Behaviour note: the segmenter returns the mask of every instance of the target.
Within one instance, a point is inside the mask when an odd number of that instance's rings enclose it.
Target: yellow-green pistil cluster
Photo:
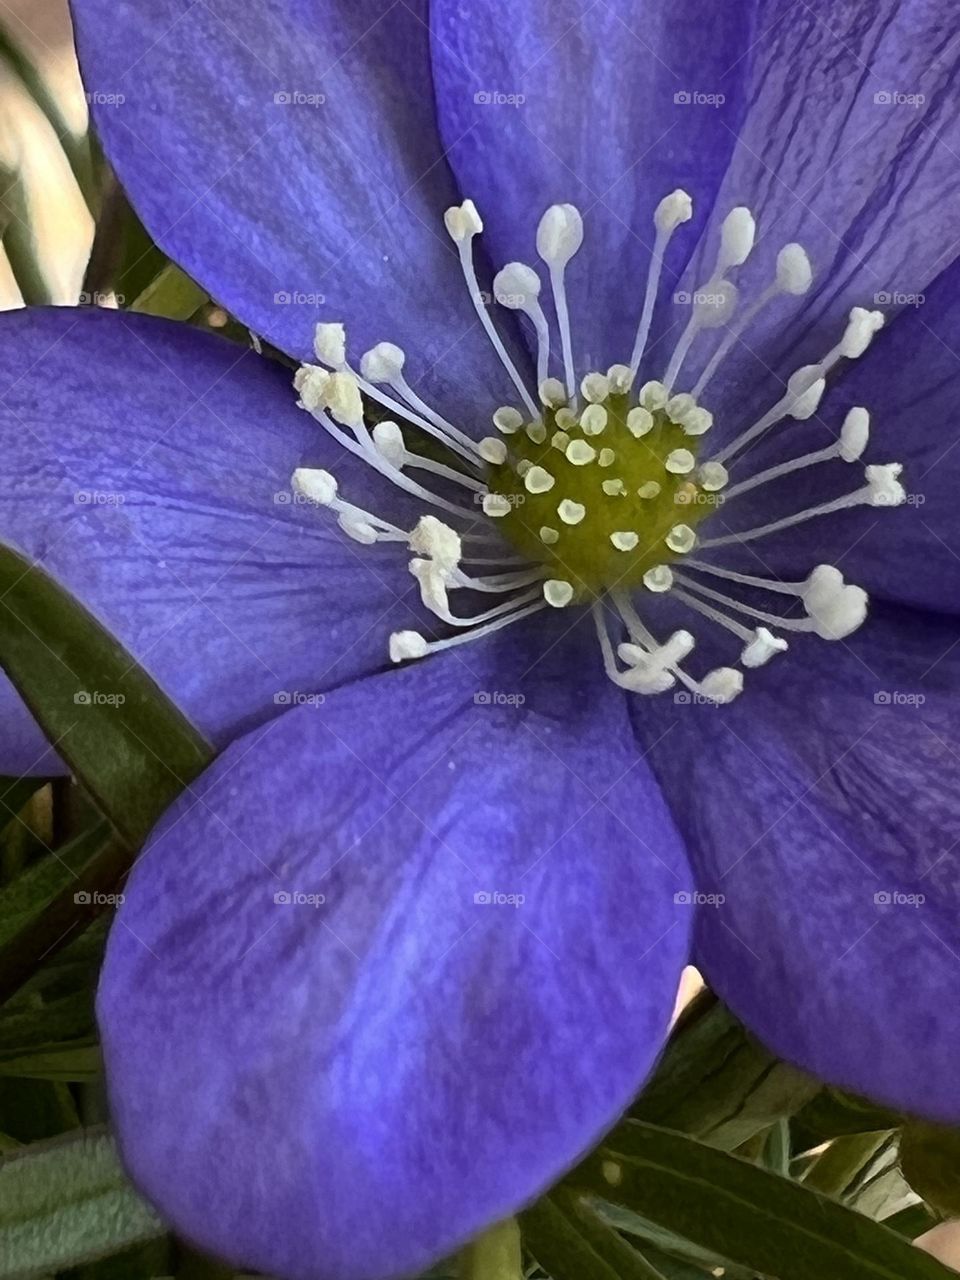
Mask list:
[[[718,498],[709,471],[697,474],[698,438],[711,419],[689,396],[676,396],[663,407],[656,407],[656,395],[637,405],[628,393],[610,394],[600,403],[588,404],[578,415],[566,407],[545,407],[540,422],[522,423],[519,415],[503,410],[497,424],[504,435],[506,458],[489,464],[490,511],[509,540],[523,555],[546,566],[549,577],[570,583],[577,598],[595,596],[610,588],[643,586],[644,576],[667,564],[694,549],[696,525],[713,509]]]

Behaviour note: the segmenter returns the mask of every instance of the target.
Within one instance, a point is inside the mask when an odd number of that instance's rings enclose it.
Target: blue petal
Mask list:
[[[335,691],[320,706],[299,708],[234,744],[162,822],[137,866],[110,942],[99,999],[113,1120],[128,1167],[138,1185],[183,1234],[217,1255],[295,1280],[371,1280],[418,1271],[543,1190],[612,1123],[640,1085],[662,1044],[685,955],[690,912],[674,903],[676,887],[687,883],[677,836],[654,783],[634,750],[620,695],[598,675],[577,690],[540,666],[532,676],[525,656],[481,640],[474,647]]]
[[[955,1123],[960,1119],[960,1032],[954,996],[960,964],[960,804],[955,783],[960,755],[960,648],[956,620],[886,606],[847,644],[801,641],[772,668],[750,674],[744,695],[723,710],[653,700],[636,710],[634,724],[686,839],[701,893],[724,896],[721,906],[704,906],[698,920],[698,960],[714,988],[770,1048],[826,1080],[922,1115]]]
[[[150,233],[163,249],[253,330],[298,359],[309,355],[316,319],[345,320],[355,356],[384,338],[410,349],[408,377],[452,414],[485,416],[507,396],[496,382],[501,373],[474,330],[476,319],[441,215],[458,198],[434,124],[425,0],[387,6],[377,0],[341,5],[315,0],[275,0],[267,5],[238,5],[228,0],[159,0],[147,6],[131,0],[74,0],[80,62],[104,148]]]
[[[432,44],[440,124],[461,189],[476,200],[489,232],[489,252],[498,265],[516,259],[538,265],[534,245],[537,222],[550,203],[574,203],[585,216],[585,241],[568,272],[574,342],[581,371],[629,360],[638,324],[653,238],[653,211],[662,197],[679,186],[692,194],[696,216],[668,261],[677,270],[692,250],[723,177],[745,110],[744,82],[753,35],[754,3],[706,8],[696,0],[650,0],[642,5],[583,5],[574,0],[549,0],[504,6],[496,0],[479,0],[466,10],[454,0],[431,4]],[[720,101],[709,105],[690,100],[694,92]]]
[[[960,236],[960,120],[955,109],[955,83],[960,63],[954,9],[938,0],[916,3],[889,0],[839,6],[828,0],[797,5],[775,0],[762,13],[757,41],[750,52],[749,108],[714,208],[714,219],[697,260],[686,275],[687,291],[710,275],[719,219],[734,205],[747,204],[757,216],[757,249],[736,279],[746,303],[771,280],[779,247],[794,240],[807,247],[814,270],[814,286],[802,301],[779,298],[749,328],[704,398],[719,417],[750,415],[779,398],[787,373],[822,356],[837,340],[851,305],[897,310],[909,296],[921,293],[953,259]],[[698,339],[688,366],[691,383],[716,342]],[[678,308],[680,323],[689,309]]]
[[[296,404],[288,371],[234,345],[170,322],[96,309],[51,309],[6,314],[0,323],[0,431],[5,478],[0,500],[0,539],[38,562],[95,614],[206,734],[219,744],[277,712],[295,693],[321,689],[384,665],[390,625],[410,625],[408,577],[399,554],[372,552],[342,538],[329,511],[290,502],[290,475],[300,463],[333,467],[346,492],[384,512],[387,495],[370,483],[373,472],[348,458]],[[0,772],[50,772],[31,719],[5,685]]]

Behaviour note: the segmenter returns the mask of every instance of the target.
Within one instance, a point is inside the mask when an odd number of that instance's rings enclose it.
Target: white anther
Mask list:
[[[583,411],[580,418],[580,426],[585,435],[595,436],[600,434],[605,430],[608,420],[607,410],[600,403],[590,403]]]
[[[528,459],[521,459],[516,462],[515,471],[522,480],[532,468],[534,464]]]
[[[404,350],[391,342],[379,342],[361,357],[361,374],[366,381],[376,384],[393,382],[402,372],[406,359]]]
[[[597,455],[596,451],[587,441],[574,439],[567,446],[565,452],[566,459],[574,466],[584,466],[594,461]]]
[[[611,394],[626,394],[632,385],[633,377],[630,366],[622,364],[613,364],[607,371],[607,377]]]
[[[645,482],[638,487],[637,494],[641,499],[652,499],[657,497],[661,491],[661,485],[656,481],[651,480]]]
[[[483,496],[482,505],[483,512],[488,516],[494,518],[501,518],[509,514],[512,510],[511,504],[505,496],[495,493],[488,493]]]
[[[432,515],[426,515],[419,519],[410,537],[408,545],[410,550],[421,556],[428,556],[442,572],[449,573],[458,566],[462,555],[462,544],[460,536],[455,530]]]
[[[458,244],[482,232],[483,224],[473,201],[468,199],[459,206],[452,206],[444,212],[444,224],[452,240]]]
[[[576,427],[578,421],[576,411],[565,405],[555,410],[554,416],[554,420],[557,427],[565,430],[569,430]]]
[[[690,526],[685,524],[679,524],[672,527],[664,539],[667,546],[673,551],[679,554],[686,554],[693,550],[696,543],[696,534]]]
[[[704,696],[720,705],[724,705],[730,702],[739,695],[743,688],[743,676],[741,672],[733,668],[717,668],[707,674],[700,683],[699,691]]]
[[[661,200],[657,206],[654,217],[655,227],[658,232],[669,233],[676,229],[679,225],[688,221],[692,216],[693,209],[691,197],[681,189],[676,189]]]
[[[626,487],[622,479],[611,479],[602,481],[602,490],[608,496],[620,496],[626,494]]]
[[[812,268],[806,251],[799,244],[791,243],[784,246],[778,253],[776,269],[776,286],[780,291],[796,296],[806,293],[812,281]]]
[[[448,574],[431,559],[413,558],[409,563],[408,567],[411,574],[418,582],[422,601],[429,610],[441,617],[445,617],[449,612],[447,589]]]
[[[552,448],[556,449],[561,452],[564,452],[571,438],[565,431],[559,430],[553,433],[550,443]]]
[[[503,434],[512,435],[519,431],[524,422],[523,414],[511,406],[502,406],[497,409],[493,415],[493,421],[496,428]]]
[[[551,377],[543,380],[538,389],[541,403],[547,407],[556,409],[566,404],[567,396],[563,383],[557,378]]]
[[[376,528],[367,521],[348,511],[344,511],[338,517],[338,525],[351,539],[363,545],[372,545],[378,541],[378,533]]]
[[[564,499],[558,504],[557,513],[563,523],[571,526],[579,524],[584,518],[586,514],[586,507],[582,504],[570,499]]]
[[[799,592],[807,612],[811,613],[828,605],[842,591],[845,584],[842,572],[831,564],[819,564],[811,571]]]
[[[309,500],[325,506],[329,505],[336,500],[338,488],[336,479],[331,473],[323,469],[297,468],[293,474],[291,483],[294,490]]]
[[[616,459],[616,454],[614,450],[608,447],[605,447],[600,450],[598,457],[598,465],[603,468],[613,465]]]
[[[847,462],[857,461],[862,455],[868,442],[870,417],[868,411],[862,407],[852,407],[846,415],[841,431],[839,451],[842,459]]]
[[[592,404],[599,404],[606,400],[610,392],[610,383],[606,376],[598,372],[590,372],[581,381],[580,388],[585,400]]]
[[[570,204],[551,205],[542,216],[537,229],[536,242],[538,255],[550,266],[565,266],[581,246],[583,239],[583,221],[578,209]]]
[[[665,407],[665,411],[669,419],[676,424],[684,424],[687,416],[697,408],[697,404],[695,398],[687,392],[671,396]]]
[[[570,603],[574,594],[573,585],[567,581],[555,579],[547,579],[543,585],[543,595],[548,604],[557,608],[562,608]]]
[[[788,645],[786,640],[775,635],[763,626],[758,626],[755,631],[753,639],[748,642],[742,650],[740,659],[743,666],[750,668],[757,668],[767,663],[775,654],[787,651]]]
[[[342,368],[346,361],[346,341],[345,328],[342,323],[318,323],[315,328],[314,341],[314,350],[317,357],[324,363],[336,369]]]
[[[301,403],[307,411],[312,412],[324,408],[326,401],[326,387],[331,375],[327,370],[314,365],[302,365],[295,373],[293,384],[300,397]]]
[[[520,262],[512,262],[503,267],[495,276],[493,284],[496,301],[509,309],[526,311],[531,304],[537,302],[541,287],[540,279],[532,268]]]
[[[684,475],[692,471],[695,465],[695,457],[689,449],[680,448],[671,451],[667,456],[664,464],[667,471],[673,474]]]
[[[756,225],[755,220],[750,210],[742,205],[731,210],[724,219],[721,230],[721,244],[715,271],[716,276],[721,276],[728,268],[743,265],[751,252],[755,241]]]
[[[669,393],[666,387],[661,381],[651,380],[644,384],[640,389],[638,399],[643,406],[652,411],[662,408],[668,403]]]
[[[353,374],[342,370],[331,374],[326,384],[326,403],[333,418],[338,422],[351,427],[361,426],[363,422],[363,409],[359,386]]]
[[[650,432],[654,425],[653,414],[646,408],[641,405],[635,407],[628,412],[626,419],[626,425],[629,432],[636,438],[641,438]]]
[[[659,565],[651,568],[643,575],[643,583],[651,592],[660,593],[668,592],[672,587],[674,583],[673,573],[667,565]]]
[[[898,463],[870,465],[865,468],[865,478],[869,488],[868,503],[872,506],[899,506],[906,500],[906,491],[898,478],[902,471],[902,465]]]
[[[616,549],[625,552],[635,549],[639,541],[639,535],[634,531],[616,531],[610,534],[610,541]]]
[[[824,640],[837,640],[844,639],[857,629],[865,620],[869,601],[867,594],[862,588],[854,585],[844,585],[841,590],[817,602],[817,608],[812,607],[808,600],[804,601],[807,613],[815,623],[814,632]]]
[[[698,329],[708,329],[718,327],[726,323],[736,308],[738,297],[738,290],[733,283],[725,279],[721,279],[694,293],[693,322]]]
[[[541,444],[545,442],[546,438],[546,427],[542,422],[538,421],[527,424],[525,429],[525,433],[530,440],[536,444]]]
[[[868,311],[859,307],[853,307],[850,312],[847,326],[840,344],[840,353],[847,358],[857,358],[865,352],[875,333],[884,325],[884,314],[879,311]]]
[[[729,480],[729,474],[726,467],[721,463],[713,461],[706,461],[698,468],[698,477],[701,487],[707,492],[717,492],[725,487]]]
[[[501,440],[494,437],[485,437],[479,442],[478,451],[482,459],[492,465],[501,466],[507,459],[507,445]]]
[[[428,643],[420,633],[412,630],[403,630],[391,634],[389,640],[389,655],[391,662],[395,663],[424,657],[428,651]]]
[[[526,472],[523,478],[525,487],[531,494],[546,493],[554,487],[555,479],[546,469],[538,465],[532,465]]]
[[[541,526],[539,530],[539,536],[542,542],[546,545],[554,545],[559,539],[559,532],[555,529],[549,526]]]
[[[787,401],[786,414],[797,420],[806,420],[816,412],[825,389],[825,380],[820,375],[819,366],[809,365],[796,370],[788,379],[788,391],[783,400]]]
[[[714,419],[712,413],[708,410],[699,406],[692,409],[684,415],[681,424],[686,434],[690,436],[699,436],[704,434],[712,427]]]
[[[406,455],[406,451],[404,439],[401,429],[397,423],[389,420],[384,420],[375,425],[372,433],[375,446],[379,454],[392,466],[399,469],[403,465]]]

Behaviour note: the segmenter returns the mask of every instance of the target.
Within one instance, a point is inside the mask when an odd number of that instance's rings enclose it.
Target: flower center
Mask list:
[[[830,642],[849,636],[867,617],[867,595],[828,563],[815,565],[800,583],[747,574],[722,563],[724,546],[751,543],[811,519],[863,504],[892,507],[906,500],[897,463],[865,466],[862,483],[842,496],[739,532],[706,538],[699,526],[718,507],[803,470],[838,461],[856,467],[868,444],[870,415],[860,406],[849,411],[838,437],[824,447],[743,476],[751,445],[787,419],[806,420],[816,413],[830,372],[840,361],[861,356],[884,321],[881,314],[854,307],[839,341],[816,363],[795,370],[775,405],[715,452],[703,447],[714,418],[700,401],[713,376],[760,310],[779,297],[806,293],[813,278],[806,253],[795,243],[780,249],[772,283],[743,309],[732,277],[754,248],[755,222],[749,210],[738,206],[724,218],[713,272],[694,296],[686,325],[662,375],[638,387],[665,254],[672,235],[693,213],[689,195],[678,190],[663,198],[655,211],[655,240],[631,361],[577,379],[564,273],[583,242],[583,221],[574,205],[551,205],[537,227],[537,250],[549,273],[560,352],[551,352],[551,327],[540,303],[541,279],[526,263],[509,263],[494,278],[495,301],[525,316],[536,338],[536,397],[506,350],[477,281],[472,246],[483,225],[471,200],[444,214],[478,320],[517,391],[521,406],[500,406],[492,415],[497,434],[478,440],[436,412],[404,377],[405,352],[383,341],[363,355],[358,375],[348,363],[343,325],[318,324],[314,346],[321,365],[303,365],[294,377],[301,405],[341,444],[428,508],[413,529],[405,529],[341,497],[330,472],[299,469],[292,479],[298,493],[334,511],[344,532],[362,544],[405,544],[423,603],[449,631],[432,639],[409,629],[390,636],[390,657],[398,662],[468,642],[550,607],[591,606],[606,675],[625,690],[652,695],[679,685],[717,704],[728,702],[744,687],[742,670],[725,665],[694,679],[684,667],[696,640],[685,627],[660,640],[650,628],[647,605],[666,593],[695,620],[737,640],[741,668],[757,668],[789,648],[783,634],[808,632]],[[716,329],[721,334],[691,391],[675,389],[692,345]],[[366,425],[363,394],[397,418]],[[450,595],[458,590],[485,605],[465,615],[454,612]],[[434,437],[444,448],[411,447],[405,432]],[[550,374],[552,359],[564,378]]]
[[[592,372],[580,386],[586,405],[579,414],[563,404],[546,404],[538,421],[524,423],[519,413],[501,410],[496,422],[506,439],[486,441],[490,495],[483,503],[488,514],[496,517],[510,543],[528,559],[543,564],[550,578],[570,583],[573,599],[588,601],[615,587],[656,589],[664,577],[660,568],[695,548],[697,526],[721,497],[717,492],[727,474],[722,468],[700,472],[696,468],[699,438],[711,423],[710,415],[685,394],[670,397],[662,382],[645,383],[636,400],[623,387],[626,366],[620,379]],[[546,385],[547,393],[560,400],[563,388]]]

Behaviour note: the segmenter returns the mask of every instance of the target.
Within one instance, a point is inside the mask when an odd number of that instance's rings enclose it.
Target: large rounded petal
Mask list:
[[[690,912],[673,898],[688,882],[674,826],[631,738],[621,695],[588,667],[575,687],[556,659],[579,659],[568,644],[554,651],[550,676],[504,636],[332,692],[321,705],[300,707],[234,744],[164,819],[135,870],[110,941],[99,998],[113,1121],[132,1178],[180,1232],[215,1253],[294,1280],[373,1280],[414,1273],[541,1192],[613,1122],[643,1080],[663,1040],[685,955]]]
[[[716,991],[773,1050],[829,1081],[920,1114],[955,1123],[960,1117],[960,1025],[954,995],[960,975],[960,791],[960,636],[955,620],[885,606],[848,644],[800,643],[765,671],[751,674],[741,699],[724,709],[652,699],[633,719],[687,842],[701,892],[721,897],[721,905],[703,907],[698,923],[698,960]]]
[[[400,559],[359,548],[342,536],[327,511],[289,501],[291,471],[303,462],[332,466],[348,490],[369,492],[372,472],[348,458],[296,404],[288,371],[232,344],[170,322],[95,309],[10,312],[0,323],[0,428],[5,476],[0,499],[0,539],[42,565],[93,612],[203,731],[219,744],[277,711],[277,704],[384,665],[391,608],[400,626],[410,614],[399,601],[409,589]],[[5,683],[0,772],[49,772],[33,722]]]
[[[452,164],[464,194],[474,197],[487,223],[491,256],[500,264],[517,259],[537,265],[534,242],[538,220],[550,203],[574,203],[585,216],[585,241],[568,272],[574,339],[581,372],[629,360],[639,320],[654,234],[653,213],[662,196],[681,186],[694,198],[695,222],[681,232],[668,264],[676,271],[693,250],[724,174],[746,107],[745,82],[755,30],[755,3],[708,7],[696,0],[646,0],[641,4],[582,4],[575,0],[534,0],[505,6],[495,0],[478,0],[466,10],[455,0],[441,0],[431,5],[432,47],[439,119]]]
[[[433,119],[425,0],[397,5],[371,0],[341,6],[317,0],[280,0],[241,6],[227,0],[154,0],[73,0],[81,66],[104,148],[145,224],[161,247],[252,329],[298,359],[309,355],[316,319],[347,320],[352,352],[386,338],[410,349],[409,378],[450,412],[484,421],[506,393],[497,389],[499,366],[485,348],[451,242],[443,229],[443,211],[458,198]]]
[[[710,274],[719,218],[738,203],[748,205],[757,216],[757,250],[736,278],[746,303],[771,280],[779,247],[793,240],[806,245],[814,270],[814,285],[805,298],[775,300],[748,329],[708,392],[707,403],[719,414],[736,418],[778,398],[788,372],[823,355],[835,342],[851,305],[897,310],[909,305],[953,259],[960,236],[960,124],[955,107],[955,83],[960,63],[955,10],[941,0],[878,0],[874,3],[838,5],[828,0],[793,5],[786,0],[768,0],[760,6],[757,37],[748,54],[750,105],[714,208],[714,222],[685,281],[687,293]],[[717,342],[699,338],[687,367],[691,381]]]

